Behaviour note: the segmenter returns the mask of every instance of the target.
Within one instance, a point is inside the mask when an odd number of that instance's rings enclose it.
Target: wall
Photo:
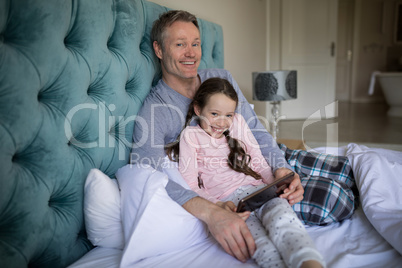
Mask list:
[[[252,102],[251,72],[276,68],[280,60],[279,53],[272,53],[280,49],[276,40],[280,38],[279,26],[280,16],[276,11],[281,0],[206,0],[202,1],[196,0],[153,0],[151,1],[175,9],[185,9],[204,19],[220,24],[223,28],[224,36],[225,66],[234,76],[247,99],[256,105],[256,114],[265,115],[270,110],[269,106],[261,102]],[[383,101],[383,96],[378,83],[373,97],[367,94],[371,73],[375,70],[386,70],[387,48],[393,45],[393,37],[396,0],[355,0],[354,38],[353,43],[353,58],[351,92],[351,102],[370,102]],[[267,13],[270,18],[267,22]]]
[[[186,10],[201,18],[208,20],[221,25],[223,29],[224,37],[224,68],[230,71],[238,83],[248,101],[252,103],[252,71],[258,71],[265,70],[266,58],[267,51],[266,46],[266,0],[217,0],[152,0],[152,2],[174,9],[181,9]]]
[[[352,90],[351,98],[352,102],[372,102],[383,101],[383,95],[378,82],[373,96],[368,96],[368,91],[371,73],[376,70],[383,71],[387,70],[387,51],[388,47],[393,46],[394,23],[396,0],[356,0],[355,5],[355,9],[354,46]]]

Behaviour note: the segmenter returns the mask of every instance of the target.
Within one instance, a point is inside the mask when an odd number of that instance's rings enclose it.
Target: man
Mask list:
[[[227,71],[214,69],[198,70],[201,57],[201,43],[197,20],[192,14],[182,11],[171,11],[162,15],[154,24],[151,35],[154,50],[156,55],[160,60],[162,71],[162,78],[147,97],[138,115],[141,120],[137,120],[134,129],[133,139],[134,143],[131,157],[132,163],[145,163],[150,164],[156,169],[161,170],[165,155],[164,145],[174,141],[183,127],[189,104],[200,84],[208,78],[213,77],[222,77],[232,83],[239,96],[239,104],[236,112],[242,114],[253,133],[264,156],[273,169],[274,176],[278,178],[292,172],[292,168],[289,164],[271,136],[264,128],[251,108],[232,76]],[[178,179],[170,177],[166,189],[170,197],[185,208],[191,214],[206,223],[211,233],[227,252],[244,262],[255,253],[255,243],[245,223],[250,213],[237,214],[233,212],[233,202],[214,204],[197,196],[194,192],[187,190],[175,183]],[[303,199],[304,190],[299,175],[296,174],[292,182],[281,197],[287,199],[292,206]],[[304,214],[297,214],[303,220]],[[304,223],[308,223],[308,219],[304,219]],[[301,168],[296,167],[296,171]]]

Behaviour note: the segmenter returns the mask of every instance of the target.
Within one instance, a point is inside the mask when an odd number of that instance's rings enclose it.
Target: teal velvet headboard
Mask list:
[[[153,82],[159,78],[160,67],[152,49],[149,34],[153,21],[167,8],[142,0],[0,0],[0,267],[64,267],[76,260],[93,247],[85,236],[83,212],[83,185],[90,169],[97,167],[112,178],[117,169],[128,163],[134,119]],[[221,26],[200,19],[203,57],[201,67],[223,67],[223,43]]]

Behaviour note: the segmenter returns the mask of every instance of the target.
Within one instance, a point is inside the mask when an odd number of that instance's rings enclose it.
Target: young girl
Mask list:
[[[167,153],[172,160],[179,160],[179,170],[190,187],[202,197],[218,204],[224,208],[224,202],[233,202],[236,206],[240,199],[266,185],[274,180],[271,168],[262,155],[257,142],[247,124],[240,114],[234,113],[238,103],[237,94],[232,86],[227,80],[219,78],[211,78],[202,83],[195,95],[187,113],[185,128],[178,137],[179,143],[173,143],[168,146]],[[315,248],[308,234],[286,199],[274,198],[252,213],[246,222],[255,240],[257,249],[253,257],[260,267],[323,267],[324,263],[321,255]],[[193,116],[198,116],[198,126],[190,126]]]

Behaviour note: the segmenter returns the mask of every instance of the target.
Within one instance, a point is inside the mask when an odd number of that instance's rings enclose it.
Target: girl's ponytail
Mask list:
[[[237,139],[233,138],[229,135],[229,130],[226,130],[223,134],[225,135],[230,151],[229,155],[228,156],[228,163],[231,169],[235,171],[240,172],[253,177],[258,180],[262,179],[261,175],[250,168],[249,163],[251,159],[250,155],[246,153],[240,142]]]

